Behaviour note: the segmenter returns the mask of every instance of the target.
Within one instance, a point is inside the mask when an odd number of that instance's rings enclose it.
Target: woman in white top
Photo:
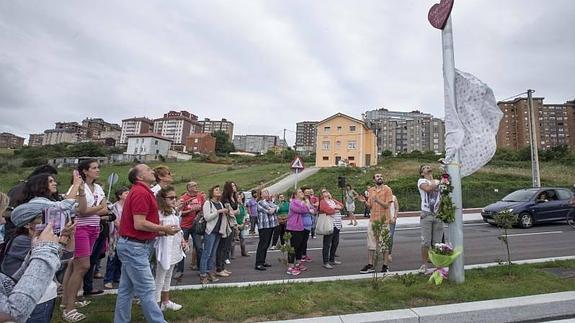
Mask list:
[[[173,271],[175,267],[185,256],[185,251],[188,247],[183,238],[183,234],[181,231],[174,235],[161,236],[157,238],[155,250],[157,259],[156,276],[156,298],[159,303],[161,301],[160,307],[163,312],[167,309],[175,311],[181,310],[182,306],[173,302],[169,298],[169,290]],[[170,186],[166,186],[159,191],[156,197],[159,211],[160,225],[171,225],[180,226],[180,212],[176,206],[177,200],[177,196],[174,187]]]
[[[99,162],[93,158],[79,163],[77,170],[84,182],[83,188],[77,192],[79,197],[85,196],[87,207],[85,212],[79,212],[75,218],[76,227],[75,238],[75,253],[74,258],[67,270],[64,280],[64,291],[62,303],[65,308],[62,317],[66,322],[76,322],[85,318],[86,316],[76,311],[76,307],[80,308],[89,305],[90,301],[76,302],[77,294],[82,284],[84,275],[90,270],[91,264],[90,260],[94,245],[100,233],[100,217],[108,214],[105,194],[101,186],[95,183],[100,174]]]

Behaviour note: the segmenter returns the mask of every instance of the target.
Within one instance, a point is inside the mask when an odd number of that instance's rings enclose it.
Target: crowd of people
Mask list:
[[[77,298],[81,289],[84,296],[99,294],[104,291],[94,288],[94,278],[103,278],[104,288],[118,288],[113,322],[130,322],[133,302],[139,303],[147,322],[164,322],[163,310],[179,311],[183,306],[171,299],[169,293],[172,280],[183,277],[187,262],[191,271],[198,271],[199,283],[208,284],[233,275],[229,267],[238,249],[242,257],[250,257],[246,247],[246,238],[257,235],[258,241],[254,264],[255,271],[266,271],[272,266],[267,260],[267,252],[289,244],[286,275],[297,276],[308,270],[305,264],[313,261],[307,253],[309,239],[317,239],[318,218],[328,218],[330,229],[322,234],[322,267],[329,270],[343,263],[336,258],[344,216],[355,226],[355,202],[364,203],[369,222],[367,230],[367,264],[359,272],[370,273],[375,271],[374,262],[377,250],[381,250],[380,237],[371,224],[378,220],[389,230],[390,242],[383,251],[382,272],[388,272],[399,205],[390,187],[384,184],[382,173],[375,173],[372,185],[361,195],[347,185],[343,201],[336,200],[326,188],[322,188],[318,197],[310,187],[297,188],[290,196],[270,194],[268,190],[250,191],[248,199],[233,181],[211,187],[206,193],[199,191],[197,182],[190,181],[180,196],[174,187],[172,173],[167,166],[150,167],[145,164],[137,164],[127,173],[131,188],[121,187],[116,189],[112,204],[98,183],[100,167],[96,160],[85,160],[73,171],[71,184],[64,194],[59,192],[57,178],[57,170],[50,166],[39,167],[24,181],[5,194],[0,193],[0,210],[6,221],[0,261],[0,320],[9,319],[20,322],[50,322],[55,308],[59,285],[62,295],[62,320],[76,322],[86,319],[81,309],[91,304],[88,298]],[[431,167],[424,165],[419,170],[421,177],[417,185],[421,195],[422,259],[421,271],[426,272],[428,247],[442,239],[443,225],[435,216],[439,202],[438,181],[433,179]],[[101,261],[107,255],[105,271],[101,270]]]

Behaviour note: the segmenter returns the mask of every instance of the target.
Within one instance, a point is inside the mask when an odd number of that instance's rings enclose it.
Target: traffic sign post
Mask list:
[[[298,176],[299,172],[303,170],[305,167],[302,159],[298,156],[296,156],[294,160],[291,163],[291,169],[295,171],[295,179],[294,190],[297,189],[298,181]]]

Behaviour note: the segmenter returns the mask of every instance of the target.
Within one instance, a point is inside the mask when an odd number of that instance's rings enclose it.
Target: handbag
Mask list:
[[[325,214],[319,214],[317,221],[315,232],[316,234],[323,235],[329,235],[333,233],[334,229],[334,218]]]
[[[202,213],[198,213],[196,217],[193,222],[191,230],[196,234],[199,235],[205,235],[207,224],[206,220],[204,218]]]

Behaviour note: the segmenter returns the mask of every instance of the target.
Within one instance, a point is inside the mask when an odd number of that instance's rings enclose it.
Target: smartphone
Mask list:
[[[54,234],[59,235],[61,231],[65,225],[67,220],[66,212],[63,212],[58,208],[51,207],[44,210],[42,214],[42,224],[38,224],[34,227],[36,231],[43,231],[48,223],[52,224]]]
[[[74,177],[78,177],[79,175],[79,171],[76,169],[73,170],[73,175]]]

